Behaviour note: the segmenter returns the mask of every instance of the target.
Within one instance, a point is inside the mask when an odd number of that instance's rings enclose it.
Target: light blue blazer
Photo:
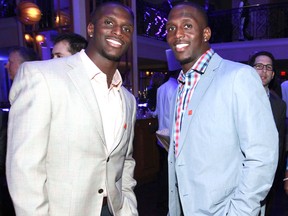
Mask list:
[[[180,216],[180,198],[184,216],[237,216],[257,216],[260,210],[260,201],[264,199],[272,184],[278,159],[278,136],[269,101],[258,75],[252,67],[222,59],[219,55],[214,54],[205,73],[201,77],[188,106],[188,111],[184,116],[179,144],[179,155],[175,158],[172,138],[170,145],[168,161],[169,165],[169,208],[170,216]],[[175,108],[171,115],[172,137],[175,123]]]

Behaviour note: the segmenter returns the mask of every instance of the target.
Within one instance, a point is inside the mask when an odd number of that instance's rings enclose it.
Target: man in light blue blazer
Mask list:
[[[210,48],[209,41],[211,34],[211,30],[208,25],[206,12],[198,5],[186,2],[174,6],[170,12],[166,26],[167,32],[167,41],[175,55],[176,59],[180,61],[182,69],[178,79],[179,83],[175,98],[175,106],[171,114],[171,139],[168,158],[169,168],[169,210],[170,216],[241,216],[258,216],[260,209],[260,203],[266,196],[272,184],[275,173],[278,157],[278,136],[269,101],[258,75],[252,67],[223,59]]]

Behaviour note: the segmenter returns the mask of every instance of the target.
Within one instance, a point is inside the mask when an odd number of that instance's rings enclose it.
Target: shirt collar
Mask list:
[[[85,50],[81,50],[83,51],[80,51],[80,56],[85,66],[87,73],[88,76],[90,80],[95,79],[93,78],[97,76],[104,77],[106,81],[106,74],[101,71],[91,60],[87,55],[85,52]],[[117,68],[114,75],[109,89],[113,88],[113,87],[119,90],[122,85],[122,78],[120,73],[118,69]]]
[[[115,87],[118,91],[122,85],[122,78],[120,72],[119,73],[118,68],[115,72],[115,74],[114,74],[110,88],[114,87],[114,89]]]
[[[181,71],[178,78],[178,82],[184,84],[185,82],[185,78],[187,77],[191,77],[195,72],[200,74],[200,75],[204,74],[212,57],[215,52],[212,48],[209,48],[205,53],[201,55],[191,68],[189,69],[187,73],[184,73],[182,69]]]

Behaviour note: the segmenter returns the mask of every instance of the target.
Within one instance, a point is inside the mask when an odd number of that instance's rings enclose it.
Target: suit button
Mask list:
[[[109,162],[110,158],[109,156],[106,161],[107,162]]]
[[[100,194],[104,192],[104,190],[103,189],[99,189],[98,192],[99,194],[100,192]]]

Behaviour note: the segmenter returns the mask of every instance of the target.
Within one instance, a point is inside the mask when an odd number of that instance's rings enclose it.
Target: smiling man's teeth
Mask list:
[[[111,39],[107,39],[108,42],[118,45],[123,45],[119,42]]]
[[[187,44],[178,44],[177,43],[176,48],[180,49],[185,47],[189,45]]]

